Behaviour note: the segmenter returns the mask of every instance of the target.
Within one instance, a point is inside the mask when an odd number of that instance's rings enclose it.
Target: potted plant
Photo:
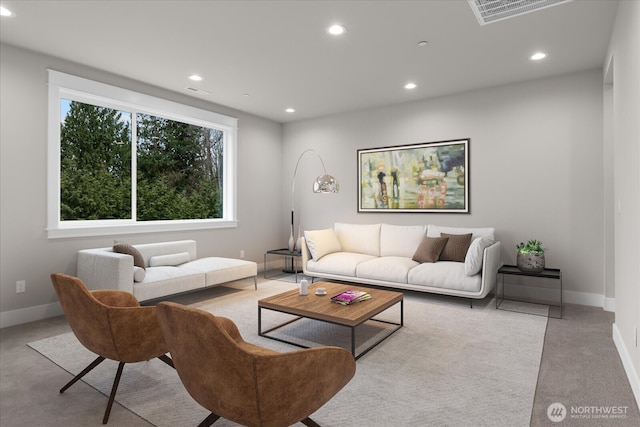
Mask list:
[[[545,260],[544,253],[546,249],[542,247],[542,242],[537,240],[532,239],[524,243],[522,242],[517,245],[517,268],[524,272],[542,272],[545,267]]]

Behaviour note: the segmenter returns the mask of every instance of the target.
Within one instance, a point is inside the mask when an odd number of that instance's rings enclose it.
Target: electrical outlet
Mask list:
[[[16,282],[16,293],[24,293],[26,289],[26,284],[25,280],[20,280]]]
[[[244,258],[245,254],[245,252],[246,251],[242,250],[240,252],[240,257],[243,258]]]

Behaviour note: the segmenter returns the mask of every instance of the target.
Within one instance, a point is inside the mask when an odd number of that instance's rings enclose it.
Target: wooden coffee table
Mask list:
[[[399,292],[326,282],[317,282],[309,286],[309,295],[305,296],[300,295],[297,289],[278,294],[258,301],[258,334],[262,336],[308,349],[308,346],[282,339],[268,334],[287,325],[304,318],[340,325],[351,328],[351,352],[356,360],[403,326],[403,294]],[[356,327],[368,321],[379,322],[396,326],[389,333],[356,355],[355,340]],[[348,289],[363,290],[369,293],[373,298],[350,305],[342,305],[331,301],[331,297]],[[262,313],[263,309],[285,313],[297,316],[296,318],[262,332]],[[375,316],[400,302],[400,322],[396,323],[373,318]],[[314,294],[317,287],[324,287],[327,292],[325,296],[318,296]]]

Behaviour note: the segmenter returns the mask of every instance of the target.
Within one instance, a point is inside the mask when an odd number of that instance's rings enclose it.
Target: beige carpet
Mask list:
[[[421,425],[454,426],[529,426],[547,321],[546,317],[496,310],[493,299],[476,302],[472,310],[463,299],[439,297],[405,292],[404,327],[358,360],[356,376],[338,395],[312,416],[322,426],[398,426]],[[208,413],[193,401],[184,390],[176,373],[158,360],[126,366],[116,399],[122,405],[157,426],[180,426],[197,425]],[[294,284],[278,281],[267,281],[259,285],[258,292],[249,287],[237,289],[224,287],[179,297],[175,301],[192,305],[235,320],[246,340],[278,350],[286,351],[298,348],[257,335],[257,300],[292,288]],[[74,375],[96,357],[83,348],[72,334],[64,334],[28,344],[33,348]],[[306,321],[290,327],[285,334],[325,343],[345,344],[348,340],[349,329]],[[85,377],[85,381],[107,395],[115,374],[116,362],[106,361]],[[262,319],[266,327],[281,321],[285,315],[265,311]],[[362,343],[377,333],[375,324],[357,331]],[[395,321],[400,314],[397,307],[384,314],[384,318]],[[235,426],[227,420],[219,420],[215,426]],[[96,417],[101,417],[103,408],[96,409]],[[74,392],[72,387],[64,393]]]

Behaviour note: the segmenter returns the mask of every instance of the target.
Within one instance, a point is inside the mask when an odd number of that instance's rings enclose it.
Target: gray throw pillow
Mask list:
[[[421,263],[428,262],[432,263],[438,261],[441,253],[447,242],[448,238],[446,237],[427,237],[425,236],[420,244],[416,250],[412,258],[413,260]]]
[[[144,258],[141,253],[137,249],[130,245],[125,243],[115,243],[112,250],[117,253],[127,254],[133,256],[134,262],[134,266],[137,266],[145,270],[145,263]]]
[[[441,237],[447,237],[448,240],[440,256],[440,261],[446,261],[465,262],[466,254],[471,243],[472,233],[460,235],[441,233]]]

